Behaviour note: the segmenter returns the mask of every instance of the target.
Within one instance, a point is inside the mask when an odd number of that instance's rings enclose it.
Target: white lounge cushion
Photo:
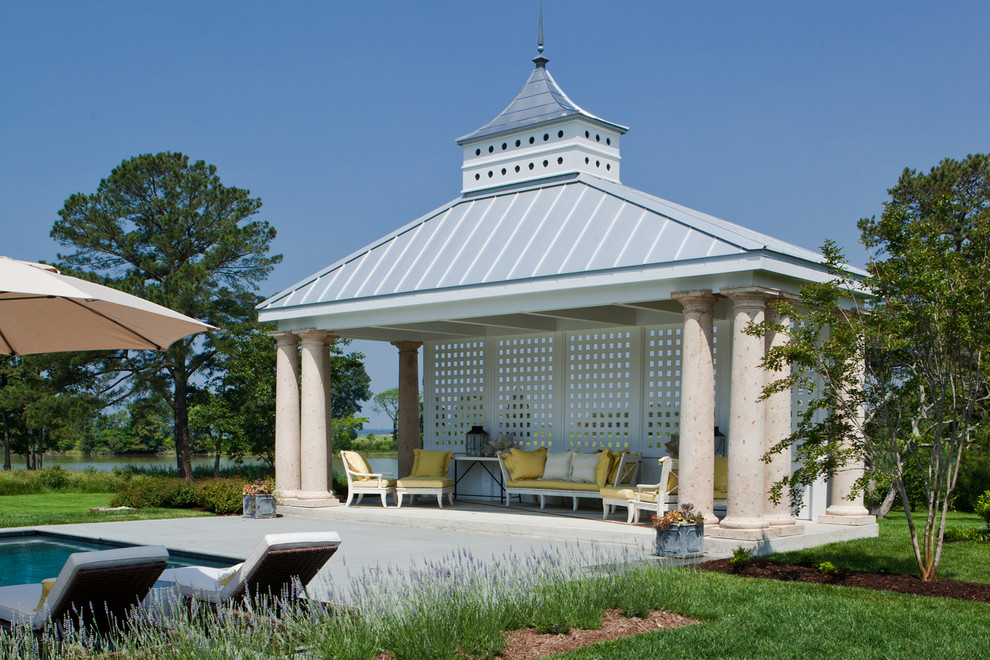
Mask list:
[[[67,559],[46,598],[41,602],[43,587],[41,583],[26,585],[16,585],[0,588],[0,618],[9,621],[30,622],[33,628],[38,629],[43,627],[50,613],[61,606],[63,597],[80,571],[84,569],[121,567],[158,561],[168,561],[168,550],[163,546],[136,546],[109,550],[73,553]],[[34,602],[26,597],[30,594]]]
[[[573,452],[565,452],[563,453],[548,453],[546,457],[546,462],[542,479],[549,480],[565,481],[569,479]]]
[[[267,552],[274,547],[282,549],[314,547],[340,543],[340,536],[335,532],[308,533],[267,534],[242,564],[223,568],[216,568],[197,566],[169,569],[162,575],[162,580],[176,584],[181,594],[186,597],[216,603],[223,602],[231,597],[261,564]]]

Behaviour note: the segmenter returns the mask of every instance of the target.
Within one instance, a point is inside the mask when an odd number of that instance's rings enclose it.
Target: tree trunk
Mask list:
[[[877,517],[878,519],[883,518],[888,514],[892,507],[897,496],[897,490],[895,486],[891,486],[888,491],[883,501],[877,504],[874,504],[869,507],[869,513]]]
[[[214,477],[219,477],[220,470],[221,456],[222,453],[221,448],[221,444],[218,440],[216,447],[214,467]]]
[[[187,379],[184,355],[178,359],[173,371],[174,391],[173,407],[174,417],[174,436],[178,473],[181,478],[191,483],[193,479],[191,464],[191,453],[189,431],[187,391]]]
[[[4,456],[3,470],[7,471],[12,469],[10,440],[9,435],[9,424],[6,415],[4,415],[3,422],[4,427],[3,430]]]

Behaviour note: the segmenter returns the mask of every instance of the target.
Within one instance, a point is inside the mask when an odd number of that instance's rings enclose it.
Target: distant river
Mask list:
[[[71,470],[84,470],[90,467],[103,471],[110,471],[115,467],[120,466],[176,468],[176,460],[174,456],[143,455],[81,455],[77,454],[61,455],[47,455],[43,456],[43,467],[58,465]],[[395,473],[397,469],[397,458],[369,458],[369,463],[374,471]],[[212,468],[214,464],[214,457],[194,456],[192,460],[193,466],[205,466]],[[14,454],[12,460],[12,469],[26,469],[25,456]],[[244,458],[243,465],[262,465],[262,460],[255,457]],[[235,465],[233,461],[221,458],[221,467],[231,467]],[[339,456],[335,456],[335,469],[342,471],[339,467]]]

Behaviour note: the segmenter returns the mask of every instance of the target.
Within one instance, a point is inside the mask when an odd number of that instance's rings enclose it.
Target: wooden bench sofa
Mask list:
[[[499,465],[505,487],[505,507],[510,506],[512,497],[525,495],[537,497],[542,510],[545,506],[545,499],[548,495],[572,499],[572,510],[576,510],[579,498],[602,500],[601,489],[608,486],[634,488],[638,478],[640,455],[626,452],[618,452],[607,449],[592,453],[574,451],[548,454],[546,447],[531,451],[526,451],[516,448],[499,455]]]

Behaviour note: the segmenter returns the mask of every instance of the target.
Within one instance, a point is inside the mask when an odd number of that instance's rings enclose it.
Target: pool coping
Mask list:
[[[20,528],[12,530],[0,530],[0,541],[10,538],[25,538],[38,537],[68,541],[84,541],[91,544],[107,546],[107,549],[137,547],[141,544],[123,542],[99,537],[95,537],[78,534],[55,532],[33,528]],[[185,560],[200,561],[221,564],[234,565],[244,560],[224,555],[199,552],[182,549],[175,549],[166,547],[170,555],[176,555],[181,557]]]

